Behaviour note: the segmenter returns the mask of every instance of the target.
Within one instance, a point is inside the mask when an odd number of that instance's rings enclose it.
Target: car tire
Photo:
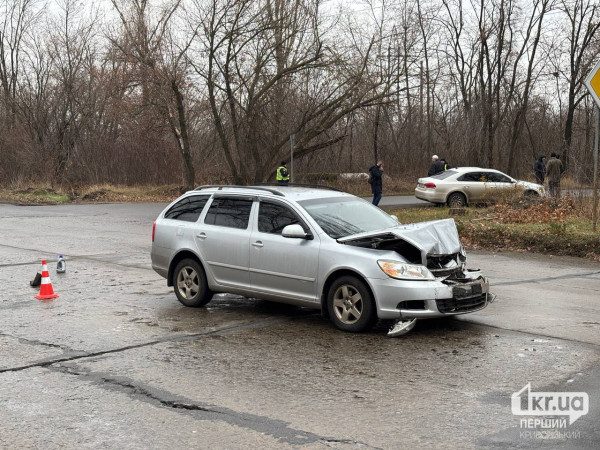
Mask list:
[[[466,207],[467,205],[467,201],[465,195],[459,192],[455,192],[451,194],[450,194],[447,200],[447,203],[449,207],[455,208],[462,207]]]
[[[363,281],[353,276],[342,276],[333,282],[328,291],[327,296],[327,306],[330,319],[339,330],[350,332],[362,332],[371,328],[377,320],[377,316],[376,309],[372,294]]]
[[[186,258],[180,261],[177,265],[173,273],[173,280],[174,291],[177,298],[183,305],[190,307],[201,307],[207,304],[212,298],[213,294],[208,288],[205,272],[199,263],[193,259]]]
[[[527,198],[535,198],[539,197],[539,193],[533,190],[528,190],[524,192],[524,196]]]

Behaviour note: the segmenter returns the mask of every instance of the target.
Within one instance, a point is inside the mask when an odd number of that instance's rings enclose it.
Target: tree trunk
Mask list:
[[[572,141],[573,129],[575,105],[575,81],[572,77],[570,84],[568,101],[567,114],[565,124],[564,139],[562,152],[561,159],[566,170],[569,163],[571,145]]]
[[[183,97],[176,82],[173,79],[171,86],[176,103],[177,111],[178,114],[177,118],[179,129],[174,128],[174,132],[178,143],[178,147],[183,160],[184,170],[184,177],[187,188],[193,188],[195,185],[195,172],[192,161],[190,149],[190,145],[187,127],[187,120],[183,101]]]
[[[379,160],[378,140],[378,136],[380,121],[380,113],[381,105],[377,105],[376,110],[374,125],[373,138],[373,143],[374,159],[376,165]]]

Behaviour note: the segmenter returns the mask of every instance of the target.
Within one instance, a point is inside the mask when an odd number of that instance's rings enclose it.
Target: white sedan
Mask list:
[[[517,180],[497,170],[474,167],[464,167],[446,170],[431,177],[420,178],[415,189],[415,196],[419,199],[441,204],[447,203],[450,207],[463,207],[475,201],[482,200],[491,193],[498,190],[517,189],[521,190],[525,196],[543,196],[545,191],[543,186],[530,182]]]

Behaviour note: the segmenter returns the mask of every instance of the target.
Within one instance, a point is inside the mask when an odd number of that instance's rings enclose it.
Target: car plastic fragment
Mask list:
[[[397,321],[390,329],[387,334],[388,337],[398,337],[408,333],[414,328],[418,319],[414,318],[409,320],[402,321],[402,320]]]

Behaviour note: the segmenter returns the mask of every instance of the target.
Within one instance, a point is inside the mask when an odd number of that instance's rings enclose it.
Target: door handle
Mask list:
[[[196,237],[202,240],[206,239],[207,237],[205,233],[203,232],[196,234]]]
[[[253,243],[252,242],[252,246],[257,247],[262,247],[264,246],[262,242],[261,241],[257,241]]]

